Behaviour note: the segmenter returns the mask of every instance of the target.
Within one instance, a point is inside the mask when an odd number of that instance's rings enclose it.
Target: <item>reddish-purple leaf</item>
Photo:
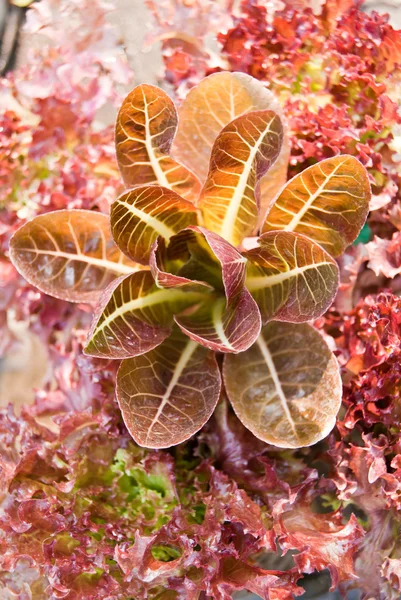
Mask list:
[[[225,294],[228,303],[231,303],[243,289],[245,280],[245,271],[246,261],[243,257],[233,246],[220,236],[202,227],[191,227],[190,229],[196,233],[202,235],[216,258],[220,263]]]
[[[133,438],[139,445],[151,448],[164,448],[181,443],[198,431],[210,417],[218,401],[221,385],[220,373],[214,354],[188,338],[178,331],[174,331],[172,335],[158,347],[144,355],[123,361],[117,374],[117,397],[125,423]]]
[[[10,258],[17,269],[26,280],[44,293],[73,302],[96,302],[102,292],[116,277],[139,270],[139,266],[127,259],[115,245],[110,232],[108,216],[98,212],[83,210],[61,210],[41,215],[26,223],[15,233],[10,242]]]
[[[187,252],[190,259],[189,263],[183,267],[182,272],[186,274],[193,274],[202,273],[216,289],[221,289],[225,293],[228,303],[232,302],[244,287],[246,260],[231,244],[217,234],[199,226],[191,226],[171,240],[174,254],[179,256]]]
[[[116,124],[116,150],[119,167],[127,187],[145,184],[154,184],[169,188],[189,200],[196,201],[200,190],[200,184],[196,176],[185,167],[168,156],[177,126],[177,114],[174,104],[167,94],[159,88],[148,84],[138,85],[125,99],[119,112]]]
[[[244,288],[229,304],[223,296],[208,300],[195,309],[190,309],[175,318],[176,323],[190,338],[210,349],[220,352],[238,353],[248,349],[255,341],[259,334],[261,326],[261,317],[256,303],[249,292]]]
[[[260,197],[260,180],[277,158],[280,152],[283,136],[283,128],[279,116],[270,110],[248,113],[236,118],[223,128],[213,145],[208,175],[200,195],[198,204],[200,208],[205,226],[210,230],[218,234],[235,246],[239,245],[244,238],[252,234],[257,227],[259,219]]]
[[[335,424],[336,416],[341,405],[342,393],[341,379],[337,362],[321,335],[308,324],[292,324],[273,321],[264,327],[256,343],[248,350],[240,355],[227,355],[224,360],[223,374],[225,386],[228,396],[239,419],[258,438],[268,443],[285,448],[295,448],[312,445],[327,436]]]
[[[244,73],[219,72],[206,77],[190,90],[179,109],[179,123],[176,137],[173,144],[173,155],[195,172],[203,182],[207,177],[212,146],[221,130],[236,117],[253,111],[272,110],[278,114],[283,124],[283,141],[279,156],[260,183],[261,193],[261,219],[263,223],[267,209],[270,209],[272,201],[286,182],[290,150],[288,130],[280,103],[273,93],[266,88],[263,83]]]
[[[372,241],[367,244],[363,247],[366,254],[366,260],[369,260],[368,266],[375,274],[377,276],[383,275],[387,278],[391,278],[392,279],[401,273],[400,249],[401,245],[401,231],[396,231],[390,239],[381,238],[375,235]]]
[[[207,175],[212,147],[220,131],[234,119],[243,114],[253,111],[272,110],[281,116],[281,109],[280,104],[276,97],[265,87],[263,83],[244,73],[236,72],[232,73],[226,71],[213,74],[206,77],[190,90],[179,108],[179,123],[176,137],[173,144],[173,155],[195,172],[203,181]]]
[[[305,236],[292,232],[280,231],[263,234],[258,240],[259,246],[245,253],[244,256],[248,259],[246,285],[256,301],[261,312],[262,320],[265,323],[271,319],[294,322],[303,322],[317,318],[327,310],[333,300],[338,288],[338,268],[334,259],[320,246]]]
[[[151,186],[140,186],[125,192],[112,204],[110,218],[112,233],[115,241],[119,247],[128,257],[142,264],[148,265],[151,248],[158,236],[168,239],[189,225],[194,225],[197,221],[196,209],[192,203],[182,198],[174,192],[166,188],[156,185]]]
[[[202,300],[204,296],[198,293],[184,291],[180,289],[172,290],[157,289],[150,271],[142,271],[126,277],[119,278],[109,286],[97,308],[91,329],[88,335],[85,353],[89,355],[116,359],[127,358],[143,354],[158,346],[169,335],[174,313],[179,313],[185,308]]]

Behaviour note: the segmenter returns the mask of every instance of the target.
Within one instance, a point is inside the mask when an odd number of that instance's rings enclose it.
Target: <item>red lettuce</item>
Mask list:
[[[358,235],[368,212],[370,186],[365,168],[351,155],[324,160],[291,179],[274,199],[270,185],[263,187],[276,160],[284,172],[287,164],[281,158],[286,131],[278,114],[270,109],[271,99],[256,79],[228,74],[214,74],[185,99],[183,125],[175,144],[191,165],[198,154],[210,164],[203,182],[170,154],[178,119],[174,104],[162,90],[146,84],[137,86],[124,100],[116,121],[116,157],[127,188],[111,206],[109,232],[107,216],[84,210],[63,210],[40,215],[19,228],[10,240],[10,258],[20,273],[43,292],[69,301],[97,304],[84,351],[87,356],[122,361],[116,380],[116,395],[128,430],[139,445],[151,448],[166,448],[187,440],[208,421],[218,401],[223,383],[215,353],[224,353],[223,379],[227,395],[239,419],[259,438],[280,447],[302,447],[318,442],[332,430],[341,401],[341,384],[337,362],[319,334],[305,322],[322,315],[331,304],[338,286],[338,270],[335,259]],[[209,147],[209,140],[197,133],[206,125],[202,112],[222,128]],[[256,97],[263,109],[243,112],[242,98]],[[242,250],[246,239],[260,229],[261,234],[256,245],[248,240],[249,251]],[[223,114],[218,117],[211,107],[218,99]],[[194,115],[189,126],[185,116],[192,111]]]

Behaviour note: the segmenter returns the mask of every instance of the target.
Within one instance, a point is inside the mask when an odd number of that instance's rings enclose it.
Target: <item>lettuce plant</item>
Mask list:
[[[139,85],[124,100],[116,122],[116,155],[126,189],[111,206],[110,219],[103,214],[80,210],[66,210],[40,215],[20,228],[10,242],[10,257],[21,274],[43,292],[74,302],[97,302],[84,353],[99,358],[122,360],[117,377],[116,394],[127,427],[137,443],[150,448],[170,447],[191,437],[210,417],[220,396],[222,384],[216,352],[225,354],[222,369],[225,389],[239,419],[259,438],[280,447],[298,447],[316,443],[333,428],[341,400],[341,382],[337,362],[321,336],[306,322],[321,316],[332,303],[338,284],[338,268],[335,259],[357,236],[366,218],[371,189],[365,169],[353,156],[340,156],[319,162],[288,182],[277,194],[270,177],[280,179],[286,171],[287,133],[281,117],[272,107],[273,99],[262,85],[247,75],[223,73],[208,77],[189,94],[181,109],[181,128],[175,142],[181,161],[201,174],[206,160],[209,164],[203,185],[189,168],[174,159],[170,152],[177,126],[177,113],[173,103],[163,91],[150,85]],[[256,242],[252,236],[258,230],[260,234]]]

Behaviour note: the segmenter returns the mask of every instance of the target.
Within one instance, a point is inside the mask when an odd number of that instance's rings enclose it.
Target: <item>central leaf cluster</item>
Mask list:
[[[337,289],[338,271],[335,261],[319,246],[301,234],[292,231],[266,232],[259,240],[259,245],[247,252],[240,252],[242,241],[258,229],[261,220],[260,181],[278,158],[282,149],[284,130],[279,116],[270,109],[249,112],[230,121],[218,134],[212,147],[207,177],[202,188],[195,175],[168,155],[177,124],[175,108],[168,96],[150,86],[142,85],[134,89],[124,102],[117,121],[116,135],[117,155],[123,176],[131,186],[133,170],[144,181],[150,179],[150,184],[137,185],[122,194],[111,207],[111,229],[115,241],[123,253],[133,261],[149,267],[152,277],[140,271],[112,284],[92,329],[86,352],[93,355],[127,358],[152,350],[167,337],[175,324],[188,337],[211,350],[229,353],[242,352],[251,347],[259,336],[262,324],[274,318],[295,322],[308,320],[320,315],[329,306]]]
[[[370,186],[365,168],[352,156],[336,156],[309,167],[286,184],[289,149],[287,129],[276,101],[260,82],[240,73],[218,73],[205,79],[189,93],[180,110],[180,125],[174,104],[164,91],[149,85],[140,85],[125,98],[116,123],[116,155],[127,190],[111,205],[109,232],[106,216],[83,211],[61,211],[40,216],[23,226],[12,239],[10,256],[21,273],[44,292],[75,301],[93,301],[101,293],[84,353],[106,359],[123,359],[117,377],[116,393],[127,428],[140,445],[157,448],[178,444],[197,432],[210,417],[224,388],[238,417],[257,437],[279,446],[298,447],[317,442],[332,429],[341,400],[341,383],[337,362],[318,332],[306,323],[322,315],[332,302],[338,288],[338,268],[335,259],[357,237],[368,212]],[[225,353],[222,375],[214,353]],[[199,178],[186,165],[196,167]]]

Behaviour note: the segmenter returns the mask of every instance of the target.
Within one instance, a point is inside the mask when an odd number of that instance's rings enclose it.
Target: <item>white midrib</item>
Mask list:
[[[293,431],[295,436],[298,437],[293,419],[289,410],[286,397],[282,389],[281,383],[275,367],[275,365],[269,350],[265,341],[262,335],[260,335],[256,342],[259,348],[270,373],[278,396],[284,412],[291,427]]]
[[[194,292],[186,292],[179,290],[164,289],[162,290],[158,290],[151,294],[126,302],[110,314],[94,331],[93,336],[97,335],[113,321],[129,312],[140,310],[153,305],[162,303],[167,301],[172,302],[184,297],[195,301],[204,297],[202,294]]]
[[[342,165],[344,163],[340,163],[340,164],[336,166],[332,173],[326,176],[324,181],[319,187],[315,193],[311,195],[309,199],[297,214],[295,214],[291,221],[284,229],[284,231],[293,231],[297,226],[305,214],[313,204],[316,199],[324,190],[329,180],[334,176],[337,171]],[[304,183],[302,178],[303,174],[301,173],[300,177],[303,185],[307,191],[309,191]]]
[[[148,225],[153,229],[160,235],[167,239],[173,236],[176,232],[160,221],[156,218],[149,214],[139,209],[133,205],[119,199],[118,198],[118,203],[126,208],[130,212]]]
[[[169,187],[169,183],[165,174],[160,166],[160,163],[155,155],[150,132],[149,122],[148,107],[146,98],[142,89],[144,103],[145,125],[145,146],[149,159],[149,161],[154,172],[157,180],[160,185],[165,187]]]
[[[229,341],[225,333],[222,318],[223,313],[226,302],[224,298],[220,300],[216,301],[213,309],[212,318],[215,329],[217,334],[219,338],[226,347],[234,351],[235,349]]]
[[[182,353],[179,360],[176,365],[173,375],[163,396],[162,396],[160,404],[147,432],[146,442],[147,442],[153,428],[158,421],[166,405],[169,401],[172,393],[182,374],[198,345],[196,341],[189,340]]]
[[[134,266],[126,265],[124,264],[88,256],[84,254],[72,254],[60,251],[43,250],[28,248],[18,248],[18,251],[24,251],[41,255],[46,255],[59,257],[69,259],[67,260],[82,262],[109,270],[115,272],[113,273],[128,274],[133,273],[140,270]]]
[[[281,283],[286,280],[297,276],[310,269],[318,268],[321,266],[328,265],[331,263],[325,262],[321,262],[294,268],[279,274],[262,276],[251,276],[246,278],[246,287],[251,292],[266,288]]]
[[[260,144],[267,132],[270,130],[271,120],[259,137],[257,141],[251,150],[242,172],[240,176],[232,198],[229,203],[228,208],[221,226],[220,235],[229,242],[235,245],[234,230],[235,221],[237,217],[251,168],[256,155],[259,150]]]

